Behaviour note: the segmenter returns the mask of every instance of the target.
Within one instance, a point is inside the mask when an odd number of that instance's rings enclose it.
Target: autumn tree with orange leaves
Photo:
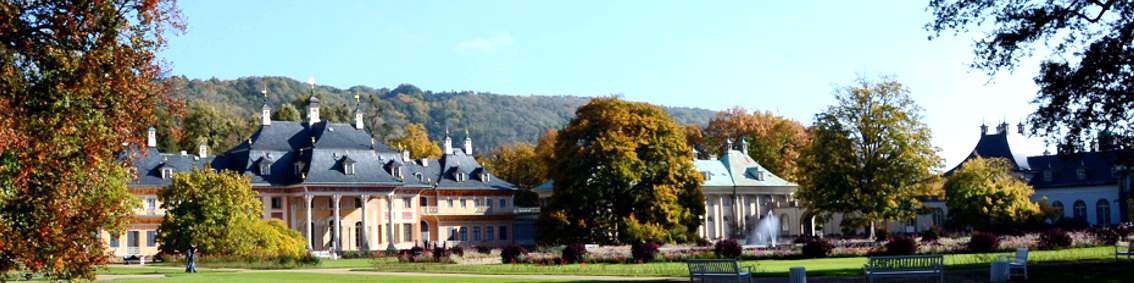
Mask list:
[[[154,54],[166,45],[165,34],[184,30],[176,4],[171,1],[149,0],[109,0],[101,1],[0,1],[0,272],[19,271],[42,274],[48,279],[94,279],[95,267],[107,262],[106,243],[100,237],[100,230],[117,230],[123,228],[137,202],[125,187],[130,178],[126,161],[118,157],[127,142],[132,148],[141,144],[142,130],[151,124],[155,106],[165,97],[166,87],[162,83],[163,70]]]
[[[718,112],[715,118],[710,121],[704,132],[700,148],[705,153],[716,155],[721,155],[726,144],[726,140],[734,141],[734,149],[740,150],[741,141],[747,141],[749,154],[753,159],[773,173],[790,181],[797,181],[800,153],[810,145],[810,136],[807,130],[800,122],[767,112],[754,111],[750,114],[743,107],[735,107],[726,111]]]

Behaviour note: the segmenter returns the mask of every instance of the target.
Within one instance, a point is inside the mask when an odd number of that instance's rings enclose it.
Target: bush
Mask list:
[[[994,234],[982,232],[975,232],[970,236],[970,240],[968,246],[969,251],[976,253],[987,253],[996,252],[999,248],[1000,243],[998,237]]]
[[[913,238],[905,236],[899,235],[897,236],[893,236],[889,238],[889,242],[886,243],[885,247],[887,255],[911,255],[917,252],[917,242]]]
[[[1063,217],[1055,222],[1055,226],[1059,229],[1069,231],[1086,230],[1090,225],[1085,219],[1073,217]]]
[[[562,259],[567,262],[572,263],[576,263],[582,260],[588,252],[584,244],[578,243],[573,243],[575,244],[570,244],[565,247],[562,252]]]
[[[528,252],[525,249],[519,246],[509,245],[501,250],[501,254],[502,262],[506,264],[509,263],[519,263],[519,256]]]
[[[731,258],[735,259],[739,258],[742,252],[742,248],[740,244],[734,240],[729,239],[717,242],[714,248],[714,252],[718,258]]]
[[[449,249],[449,250],[452,255],[454,255],[462,257],[464,256],[464,250],[462,247],[458,246],[455,246]]]
[[[828,256],[833,248],[833,246],[827,241],[823,239],[811,239],[806,242],[802,248],[802,255],[807,258],[822,258]]]
[[[937,242],[940,237],[941,237],[941,232],[936,228],[929,228],[921,233],[921,241],[924,242]]]
[[[1118,242],[1120,237],[1119,233],[1113,230],[1108,229],[1104,228],[1100,228],[1093,231],[1092,235],[1093,234],[1100,244],[1107,245],[1114,245]]]
[[[633,259],[638,262],[643,263],[649,262],[655,259],[659,246],[655,243],[637,243],[631,246],[631,251]]]
[[[450,255],[450,251],[445,248],[440,246],[435,246],[432,253],[435,262],[441,262],[444,260],[442,259],[447,259]]]
[[[878,242],[888,241],[890,238],[890,234],[888,231],[880,229],[876,229],[878,230],[875,230],[875,241]]]
[[[481,254],[490,254],[492,250],[492,248],[483,246],[479,246],[477,247],[476,248],[476,252],[480,253]]]
[[[697,241],[696,246],[701,247],[707,247],[712,245],[712,244],[709,240],[705,239],[702,238]]]
[[[1059,229],[1051,229],[1041,234],[1039,238],[1039,244],[1038,248],[1042,250],[1054,250],[1070,248],[1073,242],[1071,236],[1066,231]]]

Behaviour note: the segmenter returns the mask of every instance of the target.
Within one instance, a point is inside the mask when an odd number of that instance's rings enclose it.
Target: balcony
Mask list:
[[[539,213],[539,207],[525,207],[503,208],[476,207],[468,208],[460,208],[456,207],[452,208],[443,208],[435,206],[423,206],[421,215],[505,215],[520,214]]]
[[[518,207],[514,208],[514,214],[539,214],[540,212],[540,207]]]

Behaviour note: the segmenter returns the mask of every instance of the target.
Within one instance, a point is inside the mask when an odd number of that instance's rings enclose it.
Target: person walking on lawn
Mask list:
[[[196,266],[196,258],[198,250],[195,243],[191,243],[189,247],[186,251],[186,254],[188,262],[186,269],[186,273],[197,273]]]

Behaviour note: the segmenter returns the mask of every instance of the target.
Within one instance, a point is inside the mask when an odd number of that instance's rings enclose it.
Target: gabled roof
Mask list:
[[[137,174],[135,179],[127,185],[131,187],[142,187],[165,186],[171,184],[171,178],[162,179],[161,170],[167,168],[172,169],[174,173],[191,171],[198,168],[205,168],[213,161],[212,157],[201,158],[195,155],[170,154],[160,153],[156,148],[148,147],[141,151],[131,150],[127,151],[125,156],[129,158],[131,163]]]
[[[516,190],[519,188],[514,185],[498,178],[492,177],[486,182],[475,176],[470,176],[469,173],[473,172],[477,172],[484,169],[473,157],[460,150],[456,150],[451,154],[444,154],[441,159],[436,162],[439,166],[441,174],[437,177],[437,189],[479,189],[502,190]],[[456,173],[461,173],[466,174],[466,178],[462,181],[456,181]]]

